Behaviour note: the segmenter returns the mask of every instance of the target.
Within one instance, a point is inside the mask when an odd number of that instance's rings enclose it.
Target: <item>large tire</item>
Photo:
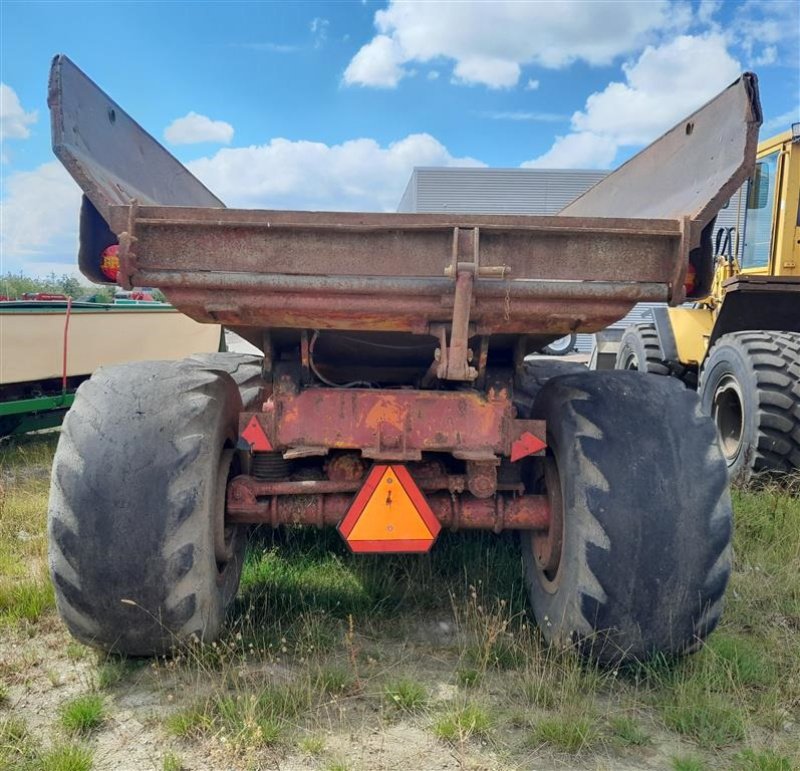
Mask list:
[[[187,361],[196,362],[206,369],[225,372],[230,375],[239,388],[243,406],[245,410],[256,410],[260,408],[259,399],[261,392],[265,385],[262,372],[262,366],[263,358],[252,354],[242,354],[231,352],[208,353],[194,354]]]
[[[75,401],[64,422],[53,465],[49,511],[49,559],[58,610],[71,633],[82,642],[109,651],[132,655],[157,655],[193,638],[210,642],[219,635],[226,608],[235,595],[241,570],[245,540],[242,528],[223,528],[225,483],[235,469],[234,452],[242,400],[230,375],[185,362],[142,362],[101,369],[78,389]]]
[[[723,335],[713,346],[700,374],[699,389],[703,410],[714,419],[732,480],[746,481],[754,474],[762,472],[790,472],[800,467],[800,334],[794,332],[744,331]]]
[[[577,335],[574,333],[570,333],[560,338],[559,338],[546,346],[542,349],[542,353],[553,356],[563,356],[573,352],[577,341]]]
[[[658,653],[670,656],[693,650],[713,629],[719,620],[724,592],[730,572],[732,517],[726,466],[719,450],[712,422],[701,413],[697,396],[672,378],[643,378],[635,373],[607,371],[562,376],[549,381],[535,402],[533,417],[547,420],[548,447],[545,470],[553,523],[549,532],[523,534],[522,541],[527,585],[533,612],[547,641],[576,646],[585,655],[604,665],[640,661]]]
[[[657,331],[654,325],[649,323],[629,326],[623,333],[616,359],[614,370],[632,370],[659,375],[670,375],[670,369],[664,361]]]
[[[528,361],[524,361],[522,366],[517,372],[514,383],[514,403],[520,415],[525,416],[530,414],[535,400],[539,392],[550,379],[563,375],[588,372],[586,365],[579,362],[542,358],[533,358]]]

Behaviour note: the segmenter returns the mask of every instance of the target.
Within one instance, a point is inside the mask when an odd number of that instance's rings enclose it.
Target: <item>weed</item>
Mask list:
[[[320,736],[304,736],[297,742],[297,746],[300,751],[310,756],[318,756],[325,750],[325,741]]]
[[[0,718],[0,769],[10,769],[23,767],[28,761],[35,757],[36,748],[24,722],[15,716],[11,716],[4,718]]]
[[[79,661],[85,658],[89,653],[89,649],[84,645],[74,640],[70,640],[66,645],[65,652],[68,659],[73,662]]]
[[[453,742],[464,742],[473,736],[484,737],[489,735],[494,723],[487,711],[482,707],[474,703],[468,703],[462,706],[455,706],[450,709],[435,722],[433,729],[436,736],[443,740]]]
[[[469,688],[477,686],[482,681],[482,675],[477,669],[469,667],[459,667],[456,672],[456,679],[459,685]]]
[[[37,578],[32,580],[12,581],[0,586],[0,626],[4,623],[16,623],[23,621],[34,623],[47,611],[55,607],[55,599],[52,585],[47,578]]]
[[[418,712],[425,706],[428,700],[428,692],[424,685],[414,680],[405,677],[391,681],[385,686],[384,693],[387,700],[390,704],[405,712]]]
[[[104,706],[102,697],[96,694],[88,694],[71,699],[61,707],[60,716],[62,726],[70,732],[84,734],[99,726],[104,721]]]
[[[211,720],[207,715],[204,707],[198,707],[197,706],[187,708],[169,715],[164,722],[165,729],[172,735],[181,738],[190,738],[200,734],[210,728],[211,724]]]
[[[668,695],[661,709],[666,725],[676,732],[694,739],[702,746],[720,748],[743,738],[745,733],[743,713],[730,699],[720,694],[706,691],[694,681],[689,680],[681,684]]]
[[[41,755],[36,766],[40,771],[89,771],[93,764],[93,753],[89,748],[74,744],[64,744],[52,748]]]
[[[713,653],[717,658],[720,665],[721,674],[727,681],[739,686],[758,686],[766,688],[774,686],[776,679],[776,672],[769,659],[764,656],[763,647],[751,639],[719,632],[710,638],[704,653]],[[723,682],[719,684],[723,687],[729,683]]]
[[[531,735],[526,742],[529,746],[548,745],[560,751],[571,754],[575,754],[590,748],[598,742],[600,735],[594,720],[587,716],[560,716],[546,718],[537,722]]]
[[[641,727],[636,720],[627,716],[613,718],[610,722],[610,728],[615,742],[623,746],[642,746],[651,743],[651,738]]]
[[[4,683],[0,682],[0,706],[4,706],[9,700],[9,694],[8,687]]]
[[[685,756],[687,757],[676,757],[672,759],[672,767],[673,771],[705,771],[706,767],[702,761],[696,758]]]
[[[356,680],[349,670],[343,667],[335,665],[320,667],[315,680],[315,686],[324,693],[332,695],[337,695],[347,693],[353,691],[356,687]]]
[[[792,771],[792,761],[787,757],[778,755],[771,750],[756,751],[751,749],[746,749],[734,757],[734,768],[738,771]]]
[[[324,766],[324,771],[351,771],[351,767],[344,761],[340,760],[336,760],[329,763]]]
[[[99,664],[96,673],[96,679],[97,687],[102,690],[112,688],[121,682],[132,672],[137,668],[137,664],[128,659],[113,657],[108,657]]]
[[[63,684],[61,673],[54,669],[49,669],[46,671],[46,675],[52,686],[52,687],[57,688],[62,686]]]
[[[162,771],[183,771],[183,764],[179,756],[171,752],[167,752],[164,756],[162,762]]]

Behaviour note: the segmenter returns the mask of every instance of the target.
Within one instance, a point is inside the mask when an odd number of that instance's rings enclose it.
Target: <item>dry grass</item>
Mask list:
[[[432,556],[352,556],[334,533],[289,529],[274,533],[259,530],[252,540],[228,630],[216,645],[198,646],[142,666],[118,659],[99,657],[90,684],[104,693],[105,714],[113,718],[115,693],[139,689],[161,694],[170,704],[170,715],[159,720],[155,729],[181,752],[165,755],[163,768],[180,768],[182,747],[197,749],[230,768],[256,766],[294,754],[315,768],[336,768],[351,737],[399,725],[428,736],[447,753],[454,743],[478,765],[493,766],[488,752],[502,758],[503,768],[527,768],[576,754],[606,766],[672,747],[663,764],[677,769],[714,768],[779,770],[800,767],[797,727],[800,722],[800,498],[791,490],[776,485],[733,493],[738,525],[735,538],[736,567],[722,624],[702,651],[682,662],[657,661],[623,671],[603,671],[582,663],[574,651],[547,648],[527,613],[517,548],[512,536],[443,534]],[[52,596],[44,569],[47,466],[52,440],[0,450],[0,471],[5,479],[0,516],[0,619],[20,640],[53,623]],[[43,759],[48,742],[27,735],[4,744],[6,757]],[[64,643],[60,655],[74,667],[95,659],[81,645]],[[55,751],[77,756],[83,748],[73,744],[51,747]],[[0,694],[13,701],[0,670]]]

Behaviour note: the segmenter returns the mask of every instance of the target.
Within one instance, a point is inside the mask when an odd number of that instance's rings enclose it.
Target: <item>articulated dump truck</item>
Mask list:
[[[695,650],[718,622],[730,569],[731,510],[727,471],[712,421],[701,413],[697,395],[676,380],[627,371],[589,371],[568,363],[527,361],[525,356],[570,333],[599,331],[643,300],[676,303],[707,295],[715,272],[711,237],[716,212],[753,171],[761,116],[755,75],[747,74],[555,216],[485,216],[237,210],[227,208],[73,64],[61,55],[52,64],[49,94],[54,152],[85,192],[80,217],[80,268],[93,281],[160,288],[174,306],[196,321],[224,325],[263,351],[263,358],[228,354],[102,368],[81,385],[63,427],[54,463],[49,513],[50,563],[59,612],[74,636],[99,648],[131,655],[161,654],[188,640],[212,641],[221,634],[226,608],[236,593],[250,524],[336,527],[353,553],[428,552],[442,529],[516,530],[532,612],[548,642],[572,646],[603,665]],[[107,269],[111,246],[119,263]]]

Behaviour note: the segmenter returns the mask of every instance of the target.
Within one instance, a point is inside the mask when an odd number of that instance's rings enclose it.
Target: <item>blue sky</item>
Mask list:
[[[390,3],[24,2],[2,1],[0,70],[2,131],[0,269],[38,274],[74,271],[79,193],[51,155],[45,92],[51,55],[63,51],[230,205],[267,208],[394,210],[415,164],[612,168],[716,93],[746,68],[758,72],[766,123],[763,133],[775,133],[800,119],[800,4],[796,0],[596,2]]]

